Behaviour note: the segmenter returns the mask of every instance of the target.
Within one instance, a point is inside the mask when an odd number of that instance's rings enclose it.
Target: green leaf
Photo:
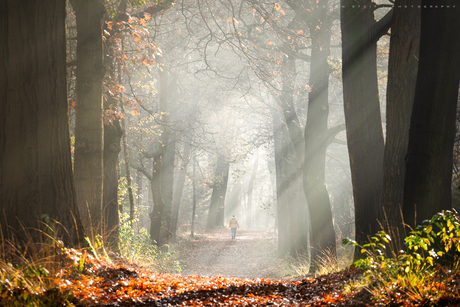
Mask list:
[[[425,231],[428,235],[432,230],[432,225],[429,225],[425,228]]]

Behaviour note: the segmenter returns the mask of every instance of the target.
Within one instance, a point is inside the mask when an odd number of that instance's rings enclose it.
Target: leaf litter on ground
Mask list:
[[[219,276],[215,277],[208,277],[193,275],[162,274],[120,264],[110,264],[92,259],[91,261],[99,262],[96,269],[89,275],[82,274],[74,279],[65,280],[61,284],[61,288],[67,290],[84,306],[237,306],[321,306],[325,304],[336,306],[349,306],[352,301],[354,306],[366,306],[367,301],[354,298],[352,294],[344,295],[342,285],[359,277],[360,272],[354,269],[349,269],[343,272],[315,278],[305,278],[295,281],[264,279],[244,279]]]
[[[350,268],[342,272],[316,277],[301,276],[295,279],[275,278],[280,260],[276,258],[276,241],[265,234],[258,232],[240,231],[237,240],[229,239],[226,231],[220,231],[206,236],[200,240],[192,240],[180,243],[182,255],[187,262],[187,266],[182,274],[170,274],[153,272],[139,267],[118,261],[110,263],[87,256],[86,260],[88,269],[82,274],[74,274],[60,283],[61,288],[70,292],[81,306],[325,306],[367,306],[370,302],[370,295],[365,291],[349,291],[345,295],[343,285],[360,278],[362,273],[358,269]],[[69,257],[74,257],[74,262],[78,261],[78,256],[69,253]]]

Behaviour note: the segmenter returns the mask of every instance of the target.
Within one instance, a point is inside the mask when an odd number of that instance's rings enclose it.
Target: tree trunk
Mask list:
[[[442,210],[451,208],[451,189],[453,145],[456,129],[455,125],[456,117],[456,111],[460,74],[460,59],[457,54],[460,49],[460,7],[454,8],[458,1],[452,0],[446,0],[443,4],[451,8],[421,8],[421,29],[419,62],[415,94],[409,133],[409,140],[406,161],[406,172],[404,190],[404,220],[411,228]],[[422,6],[438,6],[439,2],[432,0],[422,0]]]
[[[227,188],[229,168],[229,163],[226,159],[226,156],[219,154],[216,167],[214,174],[213,191],[211,196],[211,200],[206,224],[206,229],[212,229],[224,225],[223,215],[226,192]]]
[[[172,207],[173,197],[174,175],[174,170],[175,152],[176,142],[173,136],[168,144],[167,149],[163,158],[162,165],[162,171],[161,190],[164,206],[162,216],[160,235],[160,245],[167,244],[169,243],[169,239],[171,236],[171,232],[170,227]]]
[[[65,244],[73,245],[83,241],[84,233],[76,203],[75,188],[72,174],[66,77],[66,33],[65,29],[66,11],[65,1],[48,0],[40,1],[11,1],[0,1],[0,101],[0,202],[2,239],[6,240],[15,238],[25,243],[28,235],[35,239],[39,234],[31,231],[40,227],[39,220],[47,215],[55,228],[55,236],[64,240]],[[55,219],[59,224],[53,223]]]
[[[113,95],[108,93],[107,98],[104,102],[105,115],[103,120],[104,126],[104,151],[103,155],[104,171],[103,201],[104,221],[104,227],[103,234],[107,238],[110,249],[118,250],[119,224],[119,209],[118,192],[119,170],[119,152],[122,150],[120,144],[123,131],[121,127],[119,119],[111,117],[113,115],[107,115],[107,111],[117,111],[119,103],[119,98]],[[104,55],[104,62],[107,68],[107,72],[105,80],[105,86],[110,87],[112,81],[117,80],[118,84],[122,84],[121,66],[120,62],[116,63],[116,57],[114,53],[114,48],[117,43],[115,40],[107,39],[104,46],[107,51]],[[126,12],[127,0],[122,0],[118,6],[118,17]],[[115,64],[118,64],[118,69],[115,71]],[[117,70],[117,75],[114,74]]]
[[[102,29],[102,21],[105,10],[102,1],[88,0],[72,0],[71,3],[76,13],[77,23],[77,33],[78,37],[77,46],[76,97],[76,108],[74,171],[78,205],[83,223],[88,230],[88,234],[93,238],[102,232],[103,216],[103,123],[102,112],[103,108],[102,93],[103,77],[105,73],[103,58]]]
[[[304,159],[305,141],[302,130],[300,121],[297,115],[294,105],[295,82],[297,73],[295,63],[295,55],[290,51],[290,47],[287,46],[282,49],[287,54],[284,58],[282,69],[283,81],[283,86],[282,93],[279,98],[290,138],[294,147],[296,156],[297,158],[296,165],[299,169],[302,167]]]
[[[328,130],[328,122],[329,106],[328,99],[329,77],[327,59],[330,53],[331,24],[328,19],[327,1],[323,1],[326,6],[316,7],[313,11],[314,17],[309,18],[308,24],[310,31],[312,49],[311,54],[309,83],[311,88],[309,95],[307,118],[304,135],[305,141],[305,157],[303,171],[303,183],[311,221],[311,262],[314,266],[319,263],[322,253],[326,252],[332,257],[336,257],[336,240],[331,205],[325,179],[326,155],[329,135]]]
[[[129,153],[126,134],[127,134],[127,130],[125,122],[125,119],[122,119],[122,139],[123,149],[124,161],[126,177],[127,181],[127,185],[129,201],[130,208],[129,215],[130,224],[133,221],[135,213],[134,201],[134,197],[132,189],[132,181],[130,169],[129,154]]]
[[[153,165],[151,179],[151,187],[153,202],[153,207],[151,212],[149,215],[151,223],[150,232],[151,239],[158,245],[159,245],[160,240],[161,220],[163,212],[164,204],[161,194],[161,165],[162,155],[156,155],[153,159]]]
[[[190,160],[191,144],[186,144],[184,149],[184,153],[181,160],[181,165],[178,176],[177,182],[175,186],[173,197],[171,219],[171,224],[170,226],[172,238],[175,242],[176,236],[178,219],[182,196],[184,188],[187,171],[187,167]]]
[[[383,167],[384,142],[381,120],[377,77],[376,54],[377,42],[382,33],[386,33],[392,16],[387,14],[381,21],[376,22],[371,0],[341,0],[342,56],[343,65],[342,65],[344,108],[350,164],[352,179],[355,211],[356,239],[358,243],[362,244],[367,241],[369,237],[379,230],[379,219],[381,218]],[[358,3],[362,8],[355,8]]]
[[[164,69],[160,71],[159,78],[160,82],[159,113],[162,113],[161,126],[162,132],[155,151],[153,159],[153,166],[151,180],[151,185],[153,201],[153,209],[150,215],[151,224],[150,231],[151,239],[153,240],[160,246],[165,243],[164,238],[165,229],[161,229],[167,226],[166,230],[169,231],[169,220],[171,205],[170,200],[172,196],[167,196],[169,192],[165,190],[164,183],[169,180],[164,181],[163,176],[165,176],[164,171],[169,169],[169,164],[166,163],[167,167],[163,166],[164,161],[168,159],[165,155],[169,153],[168,148],[170,145],[170,139],[171,129],[169,125],[171,125],[168,105],[169,97],[169,73]],[[169,206],[169,216],[167,212],[166,214],[168,217],[167,225],[163,222],[165,206]],[[172,190],[172,186],[168,188]],[[164,198],[169,197],[169,199]]]
[[[281,255],[287,254],[289,249],[288,245],[289,239],[288,227],[287,227],[289,219],[289,210],[287,207],[290,203],[283,200],[285,189],[282,189],[284,162],[285,164],[284,158],[285,154],[282,152],[286,150],[286,148],[283,144],[282,132],[283,130],[281,115],[273,106],[271,109],[273,125],[274,146],[276,186],[276,210],[278,234],[278,255],[283,256]]]
[[[295,156],[295,150],[290,137],[286,123],[283,120],[282,110],[277,110],[275,106],[272,111],[275,151],[276,183],[278,227],[278,255],[290,255],[294,257],[308,252],[308,239],[309,219],[307,211],[305,195],[302,185],[301,171],[296,167],[295,162],[287,160],[287,157]]]
[[[119,218],[118,209],[118,171],[119,153],[121,149],[120,145],[121,129],[119,121],[114,121],[112,125],[105,125],[104,132],[104,187],[103,189],[104,195],[103,201],[104,207],[105,220],[104,227],[105,225],[104,234],[108,236],[108,242],[110,247],[115,250],[117,249],[118,239]]]
[[[308,241],[309,226],[308,209],[305,197],[305,192],[302,185],[302,176],[305,154],[305,141],[300,122],[295,109],[293,99],[294,95],[296,74],[295,55],[286,45],[285,49],[286,56],[283,63],[283,92],[279,97],[281,108],[284,118],[287,129],[282,131],[287,133],[288,139],[282,139],[282,144],[283,148],[281,152],[286,155],[280,159],[285,159],[289,156],[295,157],[290,162],[284,161],[282,167],[281,182],[277,184],[281,194],[281,207],[287,211],[287,221],[283,222],[280,221],[280,227],[285,226],[286,244],[283,249],[287,250],[288,253],[295,257],[308,251],[309,239]]]
[[[398,0],[395,3],[391,29],[390,49],[388,73],[386,114],[386,138],[384,155],[383,186],[383,208],[385,216],[384,226],[390,231],[395,242],[401,242],[404,237],[403,229],[402,212],[405,166],[405,160],[407,149],[410,119],[415,91],[415,83],[417,74],[420,38],[420,11],[417,7],[421,1],[417,0],[404,1]],[[399,7],[402,5],[414,6],[410,9]]]

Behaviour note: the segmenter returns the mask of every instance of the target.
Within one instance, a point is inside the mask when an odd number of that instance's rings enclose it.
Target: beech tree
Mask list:
[[[92,238],[102,233],[103,205],[103,144],[103,78],[105,74],[105,69],[103,53],[102,26],[105,7],[102,1],[86,0],[72,0],[71,3],[76,13],[77,27],[77,55],[76,86],[76,114],[75,139],[74,173],[78,205],[84,224]]]
[[[384,152],[383,171],[383,208],[386,219],[383,224],[390,227],[393,234],[399,233],[400,238],[395,240],[402,240],[403,236],[402,228],[402,212],[406,154],[409,135],[409,127],[416,84],[419,53],[420,35],[420,0],[403,1],[397,0],[394,6],[393,18],[391,24],[391,31],[388,72],[386,116],[386,139]],[[408,5],[409,9],[404,7]]]
[[[75,175],[80,209],[88,226],[91,224],[93,238],[96,234],[111,235],[113,242],[116,237],[118,225],[118,209],[117,192],[118,178],[116,170],[122,130],[119,122],[120,114],[119,105],[136,98],[128,98],[122,94],[124,90],[121,79],[121,70],[127,71],[126,67],[123,62],[127,59],[127,54],[123,49],[123,42],[125,37],[133,36],[133,42],[138,43],[147,31],[143,27],[151,17],[161,11],[166,9],[171,5],[171,1],[161,1],[155,4],[142,5],[137,2],[135,11],[131,16],[128,12],[129,1],[125,0],[119,1],[109,14],[110,3],[105,4],[101,1],[72,0],[71,3],[76,13],[77,25],[77,67],[75,145]],[[140,60],[151,66],[152,61],[144,57]],[[144,44],[142,48],[152,48],[153,44]],[[135,55],[131,60],[139,62],[139,56]]]
[[[311,219],[311,229],[312,261],[315,265],[320,258],[322,253],[326,250],[331,253],[333,258],[336,254],[336,236],[332,214],[332,210],[325,179],[326,151],[331,139],[334,139],[336,134],[345,128],[340,125],[328,129],[329,103],[329,71],[328,58],[330,54],[332,17],[328,15],[327,1],[323,1],[320,6],[309,4],[312,8],[311,13],[305,16],[305,22],[309,29],[312,49],[311,53],[309,85],[311,89],[308,95],[307,119],[304,132],[304,141],[305,151],[303,173],[303,184]]]
[[[382,190],[383,184],[383,161],[384,145],[377,76],[376,56],[377,42],[381,36],[387,33],[391,23],[392,10],[377,22],[373,13],[378,6],[370,0],[341,0],[342,62],[344,108],[347,136],[347,140],[352,178],[355,213],[356,237],[357,242],[361,244],[365,242],[368,236],[376,233],[379,229],[379,221],[382,217],[381,209],[383,196]]]
[[[65,1],[47,0],[38,2],[32,1],[0,1],[0,8],[0,78],[0,209],[2,213],[2,233],[5,238],[27,239],[25,232],[36,236],[31,230],[41,228],[39,220],[48,217],[55,226],[56,235],[63,238],[66,244],[75,244],[84,239],[83,229],[77,207],[71,160],[66,74],[66,6]],[[52,221],[56,221],[66,229],[61,229]]]
[[[412,227],[431,217],[441,210],[451,208],[451,190],[453,147],[456,129],[456,112],[460,75],[460,59],[457,54],[460,47],[460,9],[456,0],[446,0],[440,5],[439,1],[429,0],[422,0],[419,64],[409,131],[409,140],[406,159],[406,171],[404,185],[404,204],[403,209],[405,222]]]

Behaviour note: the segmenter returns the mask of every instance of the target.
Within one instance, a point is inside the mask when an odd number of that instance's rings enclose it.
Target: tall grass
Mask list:
[[[353,256],[353,249],[349,247],[342,247],[341,257],[338,256],[337,252],[333,252],[329,249],[319,251],[319,258],[312,263],[311,264],[309,256],[305,254],[301,255],[296,255],[296,257],[289,257],[288,260],[292,273],[292,275],[298,276],[315,275],[313,276],[324,275],[339,272],[343,270],[352,264]],[[312,268],[314,268],[314,272],[310,272]]]
[[[59,289],[59,285],[63,276],[61,271],[64,258],[62,251],[64,247],[63,242],[59,240],[57,234],[58,223],[51,221],[45,216],[40,224],[42,229],[22,229],[20,244],[15,238],[6,238],[2,236],[0,251],[0,294],[2,306],[74,306],[73,299],[69,293]]]

